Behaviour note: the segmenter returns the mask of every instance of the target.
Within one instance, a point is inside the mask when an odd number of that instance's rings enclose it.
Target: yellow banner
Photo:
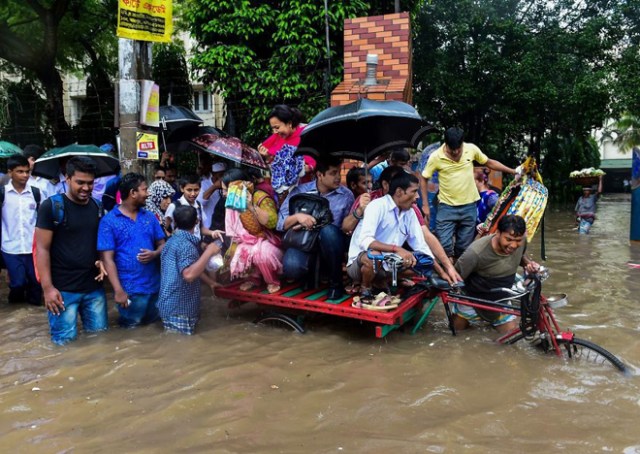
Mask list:
[[[143,80],[140,81],[141,87],[141,97],[140,120],[140,124],[155,127],[159,127],[159,86],[152,81]]]
[[[137,159],[157,160],[159,159],[158,138],[158,133],[153,133],[143,132],[139,131],[136,137]]]
[[[122,38],[126,38],[135,40],[159,42],[170,42],[173,29],[172,20],[172,0],[118,0],[118,13],[117,36]]]

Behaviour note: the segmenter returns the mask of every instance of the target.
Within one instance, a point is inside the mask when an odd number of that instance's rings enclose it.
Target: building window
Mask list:
[[[85,99],[83,98],[74,97],[70,99],[70,125],[74,126],[78,124],[84,112]]]
[[[207,90],[194,90],[194,97],[193,101],[194,111],[199,112],[211,112],[211,93]]]

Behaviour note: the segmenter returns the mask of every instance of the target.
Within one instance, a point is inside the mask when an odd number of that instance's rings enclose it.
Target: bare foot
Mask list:
[[[281,287],[277,284],[270,284],[267,286],[267,290],[270,295],[279,291]]]
[[[244,291],[248,291],[256,287],[257,285],[255,282],[251,281],[246,281],[239,286],[239,290]]]

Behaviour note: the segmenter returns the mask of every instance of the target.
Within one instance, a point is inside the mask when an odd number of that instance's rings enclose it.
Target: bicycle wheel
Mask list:
[[[305,331],[301,324],[292,318],[284,314],[273,312],[263,314],[254,320],[254,323],[260,325],[270,326],[287,329],[290,329],[299,333],[304,333]]]
[[[571,341],[563,339],[558,339],[559,346],[564,347],[564,350],[567,356],[572,359],[586,361],[598,364],[609,364],[625,374],[627,369],[623,362],[614,355],[602,347],[596,344],[586,340],[575,337]]]

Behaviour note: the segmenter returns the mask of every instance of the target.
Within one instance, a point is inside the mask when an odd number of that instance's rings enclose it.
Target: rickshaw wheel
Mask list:
[[[305,330],[300,323],[289,316],[281,313],[273,312],[268,312],[262,314],[255,319],[254,323],[258,325],[270,326],[283,329],[289,329],[293,331],[297,332],[301,334],[305,333]]]

